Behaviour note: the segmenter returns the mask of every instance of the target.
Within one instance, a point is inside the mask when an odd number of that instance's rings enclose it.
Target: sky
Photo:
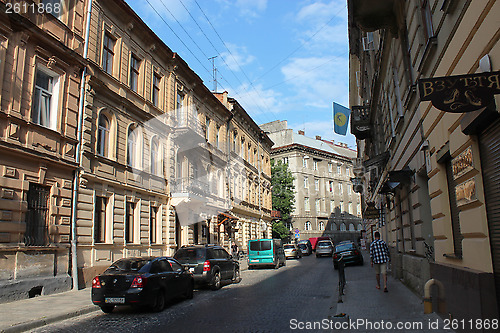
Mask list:
[[[288,128],[305,131],[306,136],[313,137],[320,135],[324,139],[347,143],[350,148],[356,149],[355,137],[348,132],[347,137],[333,133],[333,101],[348,107],[348,48],[347,25],[347,0],[341,0],[126,0],[147,25],[174,51],[178,53],[201,78],[210,90],[214,90],[213,64],[216,68],[217,92],[228,91],[229,96],[237,99],[257,124],[278,120],[288,120]]]

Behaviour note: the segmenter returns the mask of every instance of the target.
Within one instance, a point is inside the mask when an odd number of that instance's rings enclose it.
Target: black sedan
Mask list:
[[[104,273],[94,278],[92,282],[92,302],[100,307],[104,313],[111,313],[116,306],[126,305],[141,306],[148,306],[154,311],[158,312],[163,310],[167,301],[176,297],[181,296],[192,299],[194,282],[192,274],[183,268],[181,264],[175,259],[168,257],[148,257],[142,258],[127,258],[121,259],[112,264]]]
[[[363,265],[364,261],[363,262],[363,257],[361,252],[355,243],[351,242],[343,242],[338,244],[335,248],[333,255],[333,260],[334,268],[338,270],[338,263],[341,257],[343,261],[346,265],[349,264],[354,264]]]

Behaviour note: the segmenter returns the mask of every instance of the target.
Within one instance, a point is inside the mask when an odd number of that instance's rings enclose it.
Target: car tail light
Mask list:
[[[338,255],[336,252],[333,257],[335,259],[339,258],[338,257]]]
[[[357,250],[354,250],[353,254],[354,252],[354,255],[358,255],[359,254]]]
[[[203,269],[204,272],[209,271],[211,270],[211,266],[209,261],[208,260],[204,262]]]
[[[100,281],[99,277],[96,276],[92,281],[92,288],[100,288],[102,287]]]
[[[132,282],[130,289],[131,288],[143,288],[145,285],[147,281],[147,280],[145,277],[141,276],[136,276]]]

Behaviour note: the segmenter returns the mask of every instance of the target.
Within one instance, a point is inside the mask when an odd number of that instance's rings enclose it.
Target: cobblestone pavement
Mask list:
[[[181,300],[169,305],[162,313],[152,313],[146,310],[142,311],[129,308],[117,308],[112,314],[105,314],[99,311],[40,328],[33,332],[202,332],[206,331],[229,332],[289,332],[291,320],[304,321],[322,321],[335,313],[337,302],[337,275],[333,268],[330,258],[317,258],[310,256],[297,260],[287,260],[287,266],[278,269],[257,269],[242,272],[242,283],[226,285],[219,291],[197,290],[193,300]]]

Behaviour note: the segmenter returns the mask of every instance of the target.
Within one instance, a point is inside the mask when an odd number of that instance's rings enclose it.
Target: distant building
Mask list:
[[[351,177],[354,177],[353,170],[353,161],[356,157],[356,151],[348,148],[346,144],[336,144],[332,141],[324,140],[319,136],[312,138],[306,137],[304,131],[293,132],[293,128],[288,130],[286,121],[276,121],[260,125],[274,143],[271,154],[275,162],[288,164],[289,169],[294,177],[295,192],[295,208],[291,215],[290,221],[284,221],[291,230],[299,229],[300,239],[322,236],[333,236],[340,231],[360,231],[364,229],[361,217],[361,203],[359,194],[354,192]]]

